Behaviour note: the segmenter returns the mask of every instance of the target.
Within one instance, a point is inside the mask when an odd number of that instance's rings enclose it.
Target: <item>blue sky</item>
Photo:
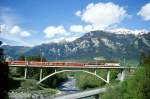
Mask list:
[[[6,44],[15,45],[11,42],[14,41],[16,45],[24,45],[31,46],[43,43],[53,42],[57,42],[60,40],[65,39],[71,41],[81,36],[86,32],[93,30],[121,29],[140,30],[150,30],[150,0],[0,0],[0,21],[2,32],[0,35],[0,37]]]

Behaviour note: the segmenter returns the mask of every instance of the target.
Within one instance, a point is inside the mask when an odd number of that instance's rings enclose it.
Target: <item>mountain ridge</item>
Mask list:
[[[37,46],[24,48],[25,49],[21,55],[27,55],[25,56],[32,55],[41,55],[41,52],[43,52],[45,57],[49,60],[64,59],[78,59],[83,58],[92,59],[95,57],[103,57],[107,59],[121,59],[124,57],[128,59],[138,59],[140,55],[141,52],[145,52],[146,54],[150,48],[150,33],[142,33],[138,35],[130,34],[125,34],[127,35],[121,34],[113,33],[106,31],[92,31],[88,33],[87,33],[81,37],[71,42],[55,43],[42,44]],[[14,57],[11,53],[11,55],[6,51],[6,55],[8,55],[12,57],[16,58],[18,57]],[[3,49],[8,50],[8,47]],[[19,55],[21,54],[16,54]]]

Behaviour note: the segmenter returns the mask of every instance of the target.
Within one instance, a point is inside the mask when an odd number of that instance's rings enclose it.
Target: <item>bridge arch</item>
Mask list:
[[[110,73],[108,71],[107,79],[108,80],[106,80],[100,76],[95,73],[87,71],[88,70],[63,70],[59,71],[56,71],[53,73],[46,76],[36,83],[39,84],[47,79],[52,76],[60,73],[67,72],[82,72],[95,76],[101,80],[107,83],[109,83],[109,75]]]

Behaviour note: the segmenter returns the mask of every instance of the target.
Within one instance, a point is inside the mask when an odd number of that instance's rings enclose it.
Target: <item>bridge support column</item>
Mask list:
[[[96,70],[94,71],[95,75],[97,74]]]
[[[24,68],[24,79],[28,78],[27,77],[27,68]]]
[[[40,79],[38,80],[41,80],[42,79],[42,75],[43,71],[41,67],[40,72]]]
[[[108,71],[107,76],[107,83],[109,83],[110,79],[110,71]]]
[[[100,99],[99,94],[98,94],[94,96],[94,99],[99,99],[99,97]]]
[[[120,80],[121,82],[124,81],[125,75],[125,70],[123,70],[121,74]]]

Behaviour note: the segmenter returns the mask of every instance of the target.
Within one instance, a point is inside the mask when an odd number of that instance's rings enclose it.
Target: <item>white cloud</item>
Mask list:
[[[31,35],[28,31],[23,30],[20,26],[17,25],[13,26],[10,30],[9,32],[8,30],[8,35],[9,33],[11,37],[11,35],[18,37],[16,36],[20,37],[18,36],[23,37],[27,37]]]
[[[14,12],[11,8],[5,7],[0,6],[0,23],[6,24],[8,27],[12,27],[14,24],[18,24],[20,22],[18,22],[20,18],[15,14],[12,12]]]
[[[8,45],[19,46],[33,46],[30,41],[30,43],[27,42],[23,39],[17,36],[13,36],[13,38],[11,35],[7,34],[2,33],[4,34],[0,34],[0,38],[2,38],[7,41],[8,39],[8,41],[12,41],[12,43],[7,43]],[[15,41],[15,45],[14,43]],[[4,42],[5,42],[5,41],[4,40]]]
[[[125,11],[124,7],[122,7],[113,3],[109,2],[110,3],[99,3],[95,4],[91,3],[92,4],[87,5],[86,9],[85,9],[80,13],[77,10],[76,14],[78,12],[78,14],[81,14],[80,16],[82,18],[80,19],[87,23],[92,25],[95,29],[100,28],[104,28],[109,26],[112,25],[119,23],[127,16],[126,9]]]
[[[2,33],[6,31],[6,25],[5,24],[1,24],[0,27],[0,32]]]
[[[95,5],[92,3],[91,3],[87,5],[86,9],[89,9]]]
[[[93,30],[93,29],[92,25],[86,25],[84,28],[85,31],[88,32]]]
[[[74,33],[77,32],[83,32],[83,26],[81,25],[74,25],[70,26],[69,31],[70,29],[70,32],[66,31],[64,27],[61,25],[57,26],[50,26],[46,27],[43,31],[45,35],[46,38],[52,38],[50,39],[46,39],[41,43],[49,43],[53,42],[57,43],[66,41],[69,42],[73,41],[78,38],[80,37],[80,33]]]
[[[84,33],[96,30],[102,30],[104,29],[95,25],[84,25],[86,26],[78,25],[71,25],[69,29],[71,31],[69,32],[78,33]]]
[[[69,33],[72,32],[82,32],[83,30],[83,26],[81,25],[74,25],[70,26],[70,32],[67,32],[63,26],[61,25],[57,26],[50,26],[46,27],[43,31],[45,35],[45,37],[50,38],[52,39],[47,39],[41,43],[49,43],[53,42],[58,43],[66,41],[69,42],[73,41],[81,36],[78,35],[80,34],[74,33]]]
[[[81,11],[79,10],[77,11],[76,11],[75,15],[77,16],[81,16]]]
[[[67,42],[71,42],[77,39],[78,38],[80,37],[77,36],[72,36],[68,37],[63,37],[55,38],[50,40],[42,41],[41,45],[43,43],[53,43],[51,42],[56,43],[61,43],[67,41]]]
[[[25,39],[22,38],[25,37],[32,35],[27,31],[23,30],[20,26],[16,25],[9,28],[6,27],[8,26],[4,24],[0,26],[3,28],[1,35],[0,33],[0,38],[2,38],[7,41],[13,41],[8,43],[7,44],[15,46],[34,46],[31,44],[31,40],[29,44]],[[3,42],[5,42],[4,40]]]
[[[96,30],[102,30],[104,29],[100,27],[95,25],[84,25],[86,26],[78,25],[71,25],[69,29],[71,31],[69,32],[78,33],[84,33]]]
[[[17,26],[13,26],[10,31],[10,34],[14,34],[14,35],[19,33],[20,31],[21,33],[21,28],[20,27],[16,25]]]
[[[70,28],[70,32],[80,32],[78,33],[84,32],[83,27],[82,25],[71,25]]]
[[[72,36],[74,37],[62,37],[53,39],[52,42],[58,43],[62,41],[66,41],[69,42],[73,41],[78,38],[80,37],[76,37]]]
[[[22,22],[22,18],[20,18],[15,12],[14,14],[15,10],[14,12],[13,9],[6,7],[1,7],[0,5],[0,22],[2,25],[1,24],[2,34],[1,32],[0,37],[6,40],[10,40],[13,41],[11,44],[11,42],[8,44],[13,45],[14,45],[13,43],[14,41],[15,43],[15,45],[27,46],[32,46],[31,43],[29,43],[24,39],[21,37],[26,37],[30,35],[31,35],[28,31],[23,29],[18,25],[16,25]]]
[[[51,38],[58,34],[65,34],[66,32],[66,31],[62,25],[58,26],[50,26],[46,27],[43,31],[45,33],[45,37],[50,38]]]
[[[79,38],[78,36],[72,36],[74,37],[70,37],[66,38],[67,39],[65,40],[70,42],[75,40]]]
[[[143,19],[147,21],[150,20],[150,3],[148,3],[144,5],[138,13],[137,15],[140,15]]]
[[[21,37],[27,37],[31,35],[28,31],[22,31],[20,34]]]

